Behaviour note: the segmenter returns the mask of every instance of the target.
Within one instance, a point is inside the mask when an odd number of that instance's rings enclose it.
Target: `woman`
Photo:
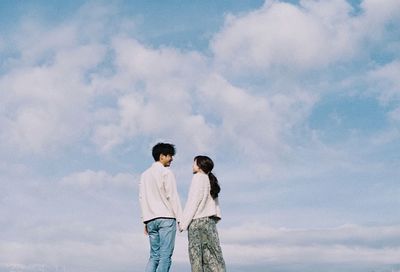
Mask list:
[[[217,231],[216,224],[221,218],[220,208],[218,202],[218,196],[220,189],[217,178],[211,172],[214,166],[213,160],[206,156],[195,156],[193,166],[193,176],[188,198],[180,225],[180,231],[188,229],[189,251],[189,255],[192,272],[201,272],[205,271],[216,272],[225,272],[225,263],[223,258]]]

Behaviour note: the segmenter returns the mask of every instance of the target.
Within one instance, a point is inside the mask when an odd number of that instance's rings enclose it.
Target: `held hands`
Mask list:
[[[183,232],[184,230],[182,227],[180,222],[178,222],[178,227],[180,232]]]

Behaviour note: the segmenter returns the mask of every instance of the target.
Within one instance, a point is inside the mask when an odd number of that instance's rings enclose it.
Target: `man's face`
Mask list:
[[[169,155],[165,155],[161,154],[160,157],[160,163],[162,163],[164,167],[169,167],[171,163],[173,160],[173,156]]]

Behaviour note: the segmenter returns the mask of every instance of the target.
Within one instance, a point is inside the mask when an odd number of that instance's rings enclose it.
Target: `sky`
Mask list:
[[[144,236],[137,196],[139,175],[152,164],[151,147],[159,141],[176,144],[177,153],[171,167],[176,176],[181,202],[185,204],[192,174],[192,159],[198,154],[209,155],[215,162],[214,172],[221,185],[220,203],[223,217],[217,226],[228,271],[313,272],[392,272],[400,269],[400,0],[324,0],[162,1],[21,1],[1,0],[0,5],[0,272],[122,272],[143,271],[148,257],[148,239]],[[187,233],[178,233],[176,240],[172,271],[181,272],[190,270],[187,251]]]

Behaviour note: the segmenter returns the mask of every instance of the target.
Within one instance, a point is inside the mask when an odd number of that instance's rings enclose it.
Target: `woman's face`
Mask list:
[[[197,163],[196,159],[193,163],[192,170],[193,170],[193,174],[195,174],[201,171],[201,170],[197,164]]]

